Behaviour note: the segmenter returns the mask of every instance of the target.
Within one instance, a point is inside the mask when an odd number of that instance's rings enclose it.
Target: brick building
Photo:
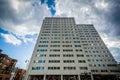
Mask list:
[[[14,80],[23,80],[24,76],[25,76],[26,70],[22,69],[16,68]]]
[[[15,59],[10,58],[8,55],[4,54],[2,54],[2,50],[0,50],[0,80],[9,80],[11,78],[11,74],[15,67],[17,60]]]

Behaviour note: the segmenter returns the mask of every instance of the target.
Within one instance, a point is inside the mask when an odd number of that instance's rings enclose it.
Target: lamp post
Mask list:
[[[13,80],[13,78],[15,75],[14,71],[13,73],[12,71],[10,80]]]
[[[27,80],[28,76],[27,77],[27,72],[28,68],[29,60],[27,60],[25,61],[26,65],[26,73],[24,75],[24,80]]]

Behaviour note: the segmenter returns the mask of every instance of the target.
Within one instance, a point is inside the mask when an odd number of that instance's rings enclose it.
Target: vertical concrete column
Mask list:
[[[78,75],[78,79],[81,80],[80,77],[79,73]]]
[[[44,75],[44,79],[42,80],[46,80],[46,75]]]
[[[30,80],[31,78],[30,74],[29,76],[27,75],[24,80]]]
[[[63,75],[61,75],[61,80],[63,80]]]
[[[90,74],[91,76],[91,80],[94,80],[92,73]]]

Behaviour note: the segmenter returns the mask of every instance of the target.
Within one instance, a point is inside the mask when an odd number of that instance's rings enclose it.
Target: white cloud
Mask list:
[[[20,45],[21,44],[21,40],[17,39],[16,37],[11,34],[5,34],[1,33],[1,35],[5,40],[7,43],[10,43],[14,45]]]
[[[97,0],[96,4],[95,2],[95,7],[98,8],[103,9],[107,9],[108,7],[108,3],[105,2],[105,0]]]
[[[20,5],[19,0],[11,0],[11,4],[14,9],[18,10]]]
[[[31,5],[34,3],[34,0],[30,0],[26,1],[22,0],[17,0],[13,1],[11,0],[9,4],[10,4],[14,11],[13,10],[14,14],[14,17],[10,18],[11,19],[6,19],[4,20],[0,19],[0,24],[2,25],[1,28],[13,34],[15,34],[12,36],[16,37],[14,35],[16,35],[18,37],[22,39],[22,41],[27,42],[32,41],[34,40],[26,38],[26,35],[31,35],[38,34],[39,30],[40,30],[41,24],[44,18],[44,17],[49,16],[51,16],[51,14],[47,6],[47,4],[43,4],[41,5],[39,0],[36,0],[36,2],[35,6]],[[10,14],[9,16],[11,16]]]
[[[109,36],[106,34],[101,34],[101,37],[108,47],[111,48],[115,47],[116,48],[120,48],[120,40],[117,39]]]

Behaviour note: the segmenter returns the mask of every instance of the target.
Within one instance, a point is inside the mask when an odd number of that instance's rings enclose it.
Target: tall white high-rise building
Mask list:
[[[76,24],[74,18],[70,17],[48,17],[44,19],[42,25],[41,30],[38,37],[33,53],[28,69],[27,74],[27,80],[101,80],[105,79],[108,80],[112,80],[116,78],[118,74],[119,76],[120,74],[120,70],[118,70],[117,65],[117,63],[104,43],[97,32],[93,25],[89,24]]]

